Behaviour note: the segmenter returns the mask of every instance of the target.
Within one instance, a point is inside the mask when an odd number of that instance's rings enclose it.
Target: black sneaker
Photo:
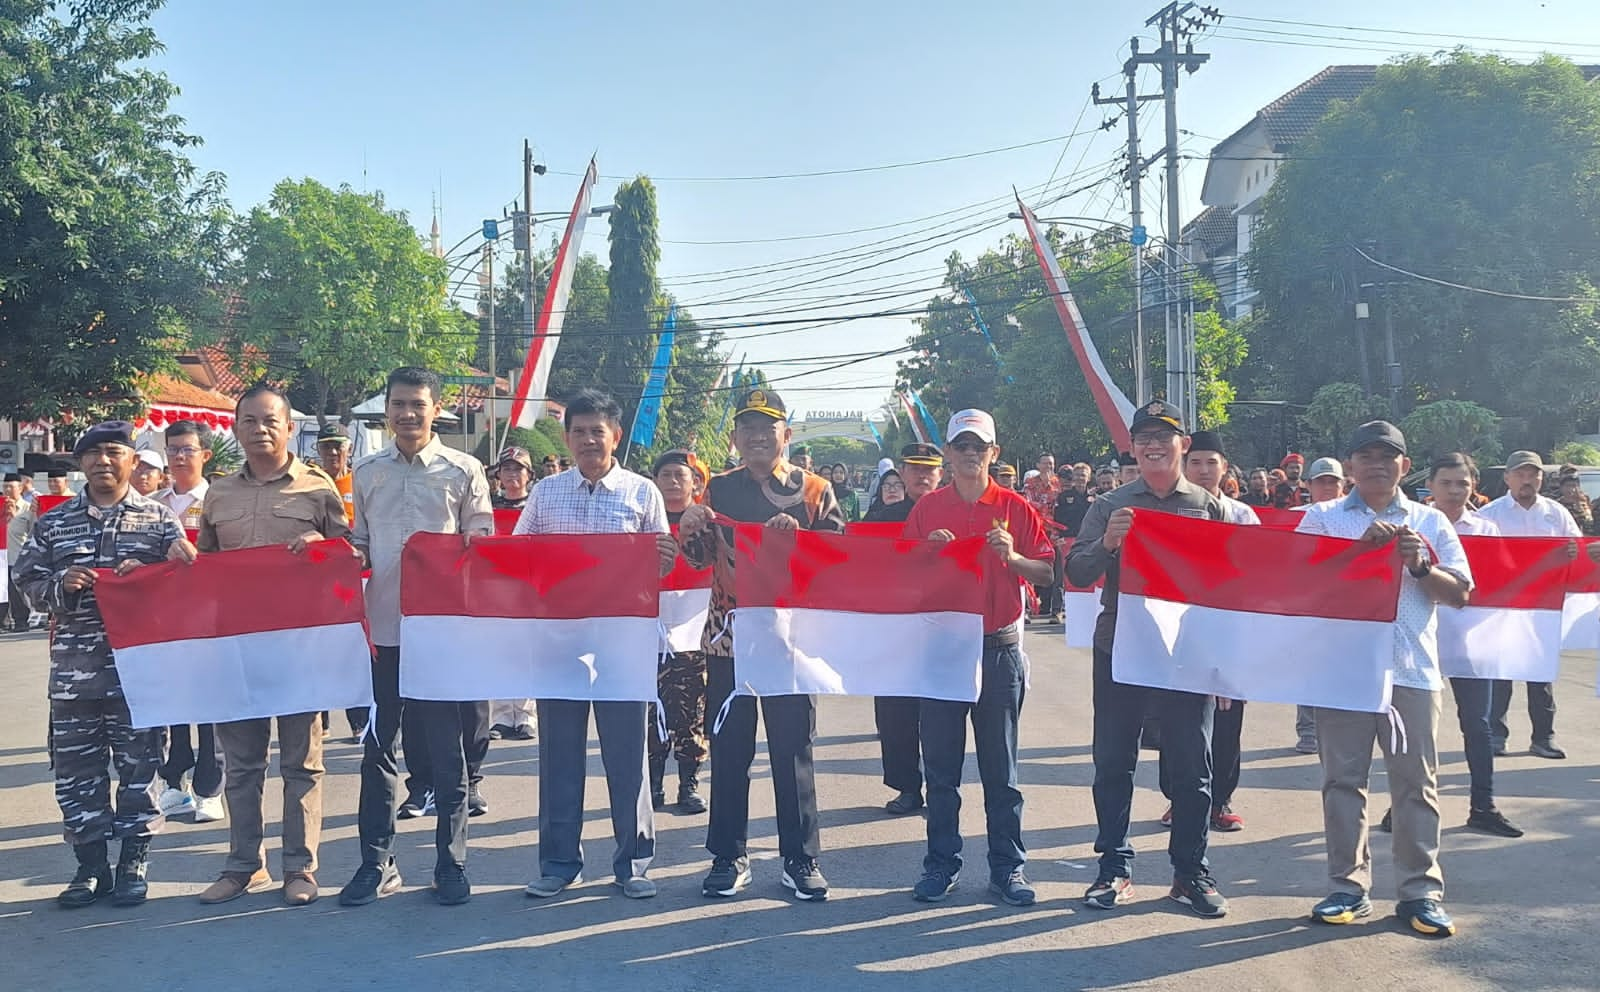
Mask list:
[[[913,889],[913,897],[917,902],[939,902],[944,900],[957,884],[958,874],[935,870],[925,872]]]
[[[733,859],[720,857],[715,858],[711,870],[703,881],[702,890],[706,897],[731,897],[749,885],[751,880],[748,860],[745,856]]]
[[[1409,925],[1412,930],[1423,935],[1442,938],[1454,935],[1456,929],[1452,919],[1437,902],[1431,899],[1420,899],[1399,902],[1396,906],[1396,916]]]
[[[1228,907],[1226,899],[1220,894],[1213,879],[1206,875],[1189,877],[1176,877],[1169,895],[1173,900],[1190,907],[1196,915],[1206,918],[1219,918],[1226,915]]]
[[[1497,809],[1471,810],[1466,824],[1469,828],[1504,837],[1515,838],[1523,836],[1525,832],[1513,824]]]
[[[338,900],[342,906],[361,906],[375,901],[381,896],[392,894],[400,889],[403,880],[394,862],[391,858],[387,863],[381,866],[373,864],[363,864],[340,892]]]
[[[1535,756],[1546,759],[1557,760],[1564,760],[1567,756],[1565,751],[1557,746],[1553,739],[1548,741],[1534,742],[1530,747],[1530,753]]]
[[[1020,868],[1012,871],[1003,879],[990,879],[989,892],[1000,896],[1003,901],[1012,906],[1031,906],[1036,900],[1036,893]]]
[[[1102,876],[1093,883],[1084,896],[1084,903],[1091,908],[1104,909],[1111,909],[1132,899],[1134,890],[1130,878],[1123,876]]]
[[[1313,919],[1322,923],[1334,925],[1348,924],[1371,915],[1372,905],[1366,896],[1344,892],[1337,892],[1330,895],[1314,907],[1311,913]]]
[[[432,887],[435,898],[440,905],[457,905],[465,903],[471,899],[471,888],[463,867],[452,865],[436,867]]]
[[[431,789],[410,794],[398,809],[397,819],[409,819],[421,817],[431,810],[433,801]]]
[[[885,804],[885,810],[894,815],[909,815],[922,809],[924,805],[924,799],[919,791],[903,791]]]
[[[785,859],[782,877],[782,885],[793,891],[797,899],[804,901],[825,901],[828,895],[828,884],[821,872],[817,861],[812,858]]]
[[[468,813],[469,817],[478,817],[488,813],[489,805],[481,793],[477,784],[469,784],[467,799]]]

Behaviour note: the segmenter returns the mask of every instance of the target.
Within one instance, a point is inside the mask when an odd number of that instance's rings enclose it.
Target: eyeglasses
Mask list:
[[[1148,446],[1168,443],[1179,435],[1173,431],[1161,431],[1153,433],[1142,433],[1132,437],[1132,444],[1140,446]]]
[[[978,441],[955,441],[948,445],[954,450],[961,453],[979,453],[987,451],[991,446],[990,444]]]
[[[188,459],[197,457],[201,455],[203,449],[191,446],[181,447],[169,447],[165,449],[169,458],[176,459]]]

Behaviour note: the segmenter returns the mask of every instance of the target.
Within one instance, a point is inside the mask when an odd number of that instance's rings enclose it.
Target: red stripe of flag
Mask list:
[[[898,539],[903,535],[905,526],[905,522],[862,521],[846,523],[846,535]]]
[[[37,514],[42,516],[73,498],[69,495],[65,496],[61,495],[39,494],[35,497]]]
[[[515,527],[519,521],[523,511],[519,509],[494,509],[493,513],[495,534],[499,536],[507,536],[512,535]]]
[[[984,600],[982,573],[987,555],[985,539],[976,537],[941,544],[802,531],[779,531],[756,524],[736,524],[736,595],[740,606],[795,608],[876,614],[903,614],[941,612],[982,613]]]
[[[1474,583],[1469,605],[1476,607],[1531,610],[1560,610],[1569,585],[1568,578],[1575,561],[1570,558],[1569,539],[1481,536],[1463,535],[1461,540],[1469,562]]]
[[[143,566],[120,578],[110,570],[97,570],[96,594],[112,648],[121,649],[147,644],[363,622],[365,614],[360,563],[347,543],[341,540],[316,543],[298,556],[278,545],[201,555],[194,563],[168,562]],[[170,608],[152,609],[153,602]]]
[[[657,617],[659,558],[654,534],[540,535],[477,538],[464,547],[460,536],[417,532],[407,542],[402,555],[401,611],[404,616],[453,616],[536,619],[581,619],[601,617]]]
[[[1259,527],[1243,527],[1152,511],[1136,511],[1133,527],[1122,547],[1119,591],[1124,594],[1240,612],[1390,622],[1396,617],[1401,561],[1392,543],[1386,546]]]
[[[1254,507],[1250,507],[1255,513],[1262,526],[1279,529],[1295,530],[1304,518],[1303,511],[1270,507]]]

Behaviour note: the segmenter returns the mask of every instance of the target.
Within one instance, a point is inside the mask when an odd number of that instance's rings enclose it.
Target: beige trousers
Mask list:
[[[322,822],[322,780],[324,772],[321,713],[313,712],[277,717],[280,752],[280,776],[283,782],[282,865],[283,872],[314,872]],[[265,866],[264,794],[273,722],[271,718],[216,724],[216,732],[224,750],[230,845],[225,871],[253,873]]]

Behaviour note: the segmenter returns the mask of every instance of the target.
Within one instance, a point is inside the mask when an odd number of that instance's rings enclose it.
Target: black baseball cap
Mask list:
[[[1141,427],[1156,424],[1171,428],[1181,434],[1187,433],[1183,426],[1181,412],[1173,405],[1162,400],[1155,400],[1137,409],[1129,425],[1130,434],[1138,431]]]
[[[1347,447],[1347,453],[1351,454],[1367,446],[1376,444],[1384,446],[1403,456],[1407,454],[1406,442],[1403,434],[1394,424],[1381,420],[1374,420],[1361,425],[1355,430]]]
[[[787,420],[786,406],[777,392],[765,387],[755,387],[740,394],[736,402],[735,418],[749,412],[759,412],[775,420]]]
[[[1202,430],[1194,432],[1191,436],[1191,442],[1190,453],[1205,452],[1216,452],[1226,460],[1227,456],[1220,435],[1213,431]]]
[[[911,464],[938,467],[943,465],[942,453],[939,448],[931,444],[921,443],[912,443],[904,446],[900,452],[900,461],[905,464]]]

